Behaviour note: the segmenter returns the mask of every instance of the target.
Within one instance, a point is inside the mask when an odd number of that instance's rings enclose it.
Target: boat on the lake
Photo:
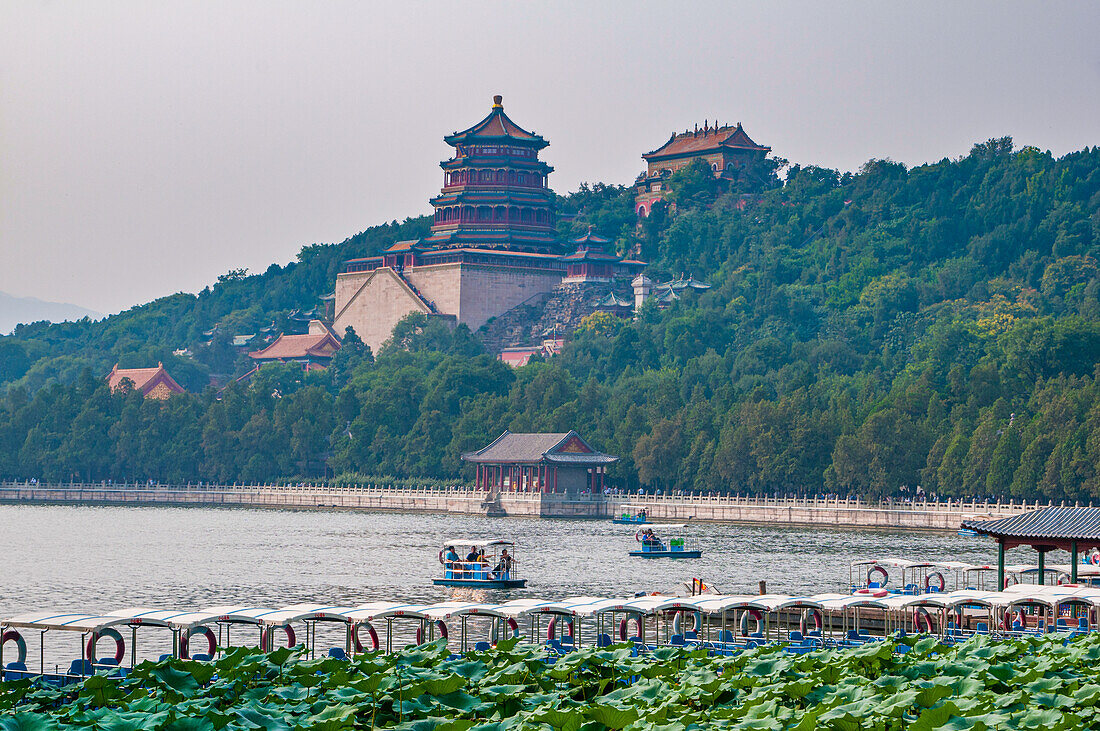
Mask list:
[[[701,558],[701,552],[697,538],[687,536],[685,532],[686,524],[652,524],[652,526],[639,530],[635,536],[637,542],[641,544],[637,550],[630,551],[629,555],[633,557],[650,558],[671,558],[675,559],[694,558]]]
[[[474,587],[496,589],[525,588],[527,579],[517,578],[517,562],[515,558],[515,545],[512,540],[500,538],[487,539],[467,538],[454,538],[446,540],[439,554],[439,560],[443,568],[443,576],[432,580],[434,585],[457,587]]]
[[[612,523],[617,524],[648,524],[648,510],[646,506],[630,505],[623,505],[620,509],[620,514],[612,518]]]

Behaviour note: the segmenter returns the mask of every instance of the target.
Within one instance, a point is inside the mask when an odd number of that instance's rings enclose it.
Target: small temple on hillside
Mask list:
[[[262,350],[250,352],[248,356],[255,361],[258,367],[270,362],[293,363],[300,364],[305,371],[322,369],[328,365],[334,355],[340,348],[340,341],[329,327],[319,320],[311,320],[308,325],[308,333],[299,335],[290,335],[282,334],[273,342]]]
[[[124,381],[128,381],[133,389],[139,392],[146,398],[164,400],[175,394],[181,394],[185,391],[169,374],[159,361],[156,368],[120,369],[117,362],[107,377],[109,388],[115,392],[122,390]]]
[[[635,209],[640,218],[648,216],[654,203],[663,199],[669,192],[668,179],[673,173],[699,159],[705,161],[719,180],[736,181],[745,167],[751,162],[762,159],[771,152],[771,148],[757,144],[744,131],[741,124],[719,126],[717,120],[712,128],[708,120],[701,131],[697,124],[695,129],[673,134],[665,144],[658,148],[642,155],[647,164],[647,170],[639,175],[635,182]]]
[[[563,433],[514,433],[506,431],[489,445],[477,451],[465,453],[460,458],[475,465],[477,489],[489,492],[530,492],[578,494],[584,492],[603,493],[607,466],[619,461],[619,457],[602,453],[593,448],[574,431]]]
[[[441,193],[430,200],[435,210],[430,236],[417,240],[396,242],[376,256],[347,260],[335,286],[334,328],[341,334],[349,325],[374,352],[391,336],[395,324],[408,314],[418,312],[477,330],[491,319],[553,291],[567,276],[632,277],[646,264],[598,254],[595,239],[589,239],[584,250],[570,251],[555,236],[554,192],[547,185],[553,168],[538,158],[549,143],[544,137],[521,127],[505,114],[501,96],[495,96],[488,116],[470,128],[443,137],[454,155],[441,163],[444,178]]]
[[[632,275],[645,269],[646,263],[635,260],[625,260],[612,254],[607,253],[606,248],[613,242],[594,233],[594,227],[590,226],[587,233],[573,240],[574,252],[560,258],[567,270],[561,283],[611,282],[618,276]]]

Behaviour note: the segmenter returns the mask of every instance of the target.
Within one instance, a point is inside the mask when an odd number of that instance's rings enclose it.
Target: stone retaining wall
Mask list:
[[[963,519],[990,519],[1018,514],[1040,505],[948,501],[866,503],[856,499],[781,499],[728,496],[643,496],[631,497],[573,496],[531,493],[504,493],[489,501],[485,492],[461,488],[434,487],[412,488],[378,486],[336,487],[319,485],[299,486],[168,486],[81,484],[50,485],[0,482],[0,504],[65,504],[176,505],[360,510],[603,519],[622,513],[625,505],[645,505],[653,521],[709,521],[751,524],[956,531]]]

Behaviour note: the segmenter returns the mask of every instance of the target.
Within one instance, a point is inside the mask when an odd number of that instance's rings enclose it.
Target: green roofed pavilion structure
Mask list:
[[[587,491],[602,493],[607,467],[618,461],[619,457],[602,453],[592,447],[574,431],[563,433],[514,433],[507,430],[489,445],[479,450],[462,454],[462,459],[477,466],[477,488],[491,493],[508,492],[531,492],[576,494]]]
[[[1100,547],[1100,507],[1057,507],[1051,506],[992,521],[963,521],[962,528],[995,538],[998,543],[998,587],[1004,589],[1005,549],[1027,545],[1039,552],[1038,582],[1044,584],[1045,566],[1045,554],[1052,550],[1065,550],[1071,554],[1071,582],[1077,583],[1078,552]]]

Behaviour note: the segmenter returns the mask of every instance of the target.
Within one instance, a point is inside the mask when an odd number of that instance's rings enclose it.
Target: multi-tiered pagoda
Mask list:
[[[395,242],[378,255],[347,261],[336,282],[334,328],[340,335],[350,326],[374,351],[391,336],[395,323],[412,312],[466,324],[473,330],[519,306],[541,302],[568,277],[570,282],[607,282],[615,278],[632,278],[645,264],[598,252],[608,241],[591,234],[576,241],[575,253],[555,237],[554,196],[546,181],[552,168],[538,158],[548,140],[515,124],[504,112],[501,96],[496,96],[489,115],[472,127],[443,138],[454,150],[454,157],[443,162],[444,184],[441,194],[431,200],[436,215],[428,238]]]
[[[551,252],[558,250],[554,233],[553,194],[548,187],[548,175],[554,169],[538,158],[539,152],[550,144],[544,138],[515,124],[504,112],[502,97],[497,95],[488,116],[468,129],[443,138],[455,151],[454,157],[441,163],[444,173],[444,186],[440,195],[431,200],[436,212],[431,236],[422,241],[423,245],[452,248],[474,245],[479,247],[508,248],[519,251]]]

